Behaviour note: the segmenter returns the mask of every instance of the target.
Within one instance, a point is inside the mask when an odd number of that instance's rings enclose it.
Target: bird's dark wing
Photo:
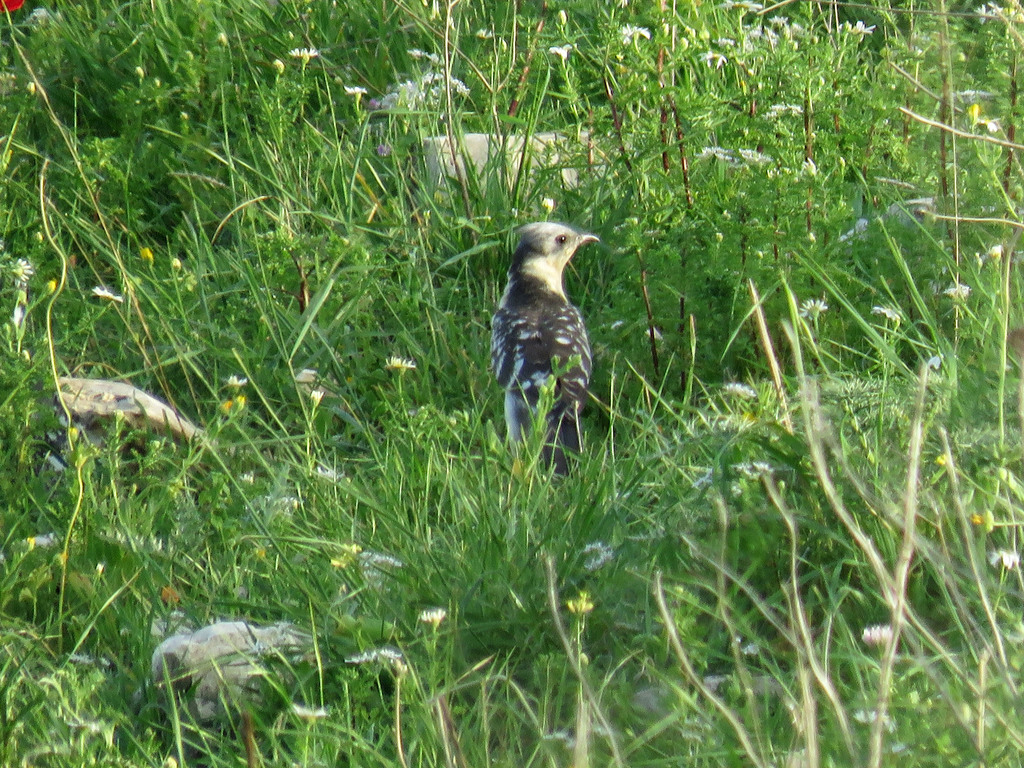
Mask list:
[[[578,310],[570,304],[564,303],[557,307],[513,311],[505,308],[499,309],[492,321],[491,365],[499,384],[506,390],[515,387],[521,388],[531,406],[536,404],[540,388],[552,373],[554,365],[560,372],[555,398],[572,402],[578,411],[585,399],[592,367],[591,350],[584,322]],[[565,367],[577,356],[579,362],[566,369]]]

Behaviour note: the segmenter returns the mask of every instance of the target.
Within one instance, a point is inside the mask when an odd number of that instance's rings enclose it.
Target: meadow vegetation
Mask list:
[[[1022,6],[787,2],[768,9],[750,0],[681,4],[594,0],[507,3],[425,0],[136,0],[18,8],[0,18],[0,764],[35,766],[745,766],[1018,765],[1024,744],[1022,579],[1016,532],[1024,513],[1019,263]],[[585,453],[572,476],[554,481],[529,451],[516,460],[503,443],[502,396],[487,370],[490,316],[502,287],[516,225],[543,218],[568,221],[602,237],[573,260],[567,289],[587,318],[596,358]],[[198,723],[150,677],[150,656],[171,623],[199,627],[219,619],[293,623],[315,641],[304,658],[266,658],[265,691],[214,723]],[[191,443],[113,420],[100,444],[59,423],[52,396],[59,375],[125,380],[168,401],[205,430]],[[476,133],[525,136],[562,133],[577,182],[530,153],[440,181],[425,170],[423,139]],[[46,455],[56,449],[68,466],[57,473]]]

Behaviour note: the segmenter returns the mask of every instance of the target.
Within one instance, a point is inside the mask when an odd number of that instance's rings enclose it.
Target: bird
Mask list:
[[[569,467],[568,453],[579,454],[582,449],[582,435],[579,420],[587,396],[592,367],[592,354],[586,326],[579,309],[569,301],[563,283],[563,270],[580,246],[599,241],[599,237],[566,224],[551,222],[537,222],[522,226],[518,231],[520,238],[508,271],[508,281],[492,319],[491,368],[499,384],[505,391],[504,410],[509,442],[516,444],[527,439],[538,408],[542,388],[554,374],[554,403],[545,418],[548,427],[542,458],[559,475],[567,475]]]

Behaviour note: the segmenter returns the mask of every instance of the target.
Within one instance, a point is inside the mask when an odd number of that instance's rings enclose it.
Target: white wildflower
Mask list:
[[[39,548],[48,548],[57,544],[58,540],[56,534],[51,532],[30,537],[26,540],[30,549],[38,547]]]
[[[122,295],[115,293],[110,289],[104,286],[97,286],[92,289],[92,294],[97,297],[103,299],[116,303],[123,303],[124,299]]]
[[[385,586],[385,577],[389,575],[389,571],[404,568],[404,563],[395,557],[374,551],[367,550],[358,553],[358,559],[363,577],[369,586],[379,589]]]
[[[317,464],[316,471],[317,475],[333,482],[339,482],[346,476],[342,473],[323,464]]]
[[[699,57],[706,65],[715,69],[721,69],[728,63],[728,59],[723,55],[714,51],[708,51]]]
[[[897,325],[902,322],[902,316],[898,311],[890,307],[877,305],[872,307],[871,312],[874,315],[881,316]]]
[[[12,314],[11,322],[15,328],[20,328],[24,321],[26,314],[26,309],[25,305],[21,303],[17,303]]]
[[[103,721],[91,719],[85,719],[75,715],[62,718],[64,722],[72,731],[83,731],[90,734],[102,734],[106,728],[106,724]]]
[[[1014,550],[999,549],[989,553],[989,563],[993,566],[1000,565],[1005,569],[1016,569],[1020,563],[1020,556],[1018,552]]]
[[[878,711],[874,709],[866,710],[861,709],[853,712],[852,718],[856,721],[863,724],[872,724],[879,719],[879,715]],[[884,721],[884,726],[887,731],[891,733],[897,728],[891,717],[885,716]]]
[[[456,94],[464,97],[470,95],[470,89],[462,80],[452,77],[449,81],[452,89]]]
[[[437,608],[426,609],[421,612],[418,618],[419,622],[433,626],[436,629],[439,625],[447,616],[447,612],[444,608],[436,607]]]
[[[799,310],[799,315],[806,319],[815,320],[830,308],[824,299],[809,299],[801,303]]]
[[[361,665],[379,662],[385,662],[389,664],[397,674],[402,674],[407,670],[402,653],[397,649],[391,646],[383,646],[378,648],[372,649],[356,655],[350,656],[345,658],[345,663],[350,664]]]
[[[744,462],[732,465],[732,470],[740,474],[749,479],[756,479],[771,476],[775,470],[769,462],[759,461],[751,461],[749,462]]]
[[[1001,6],[993,2],[990,2],[983,5],[978,9],[978,13],[981,17],[980,22],[984,23],[992,18],[1002,18],[1005,14],[1005,9]]]
[[[94,667],[102,669],[112,669],[116,666],[113,661],[106,657],[98,657],[87,654],[79,653],[72,653],[67,659],[75,664]]]
[[[769,118],[774,119],[784,115],[789,115],[798,116],[803,114],[803,106],[795,104],[775,104],[770,107],[766,113]]]
[[[400,373],[411,370],[415,370],[417,365],[414,359],[397,356],[389,356],[385,364],[385,369],[392,371],[397,371]]]
[[[893,630],[890,624],[877,624],[864,627],[862,634],[862,642],[869,647],[888,646],[893,641]]]
[[[747,384],[740,382],[727,382],[722,387],[723,394],[741,399],[756,399],[758,396],[757,390]]]
[[[359,552],[359,560],[363,568],[370,568],[380,570],[386,568],[400,568],[404,567],[404,563],[400,560],[390,555],[370,550]]]
[[[944,290],[943,294],[955,300],[964,301],[969,297],[972,291],[971,287],[965,283],[955,282]]]
[[[942,364],[943,356],[941,355],[933,355],[926,361],[926,365],[929,369],[934,370],[939,370]]]
[[[738,646],[741,653],[746,656],[756,656],[759,652],[759,647],[755,641],[744,642],[744,638],[740,635],[736,635],[734,638],[734,643]]]
[[[806,158],[802,165],[802,171],[804,175],[812,178],[817,176],[818,170],[816,163],[812,158]]]
[[[773,157],[751,149],[741,149],[738,150],[740,156],[748,165],[759,166],[765,165],[773,162]]]
[[[10,268],[10,272],[12,276],[19,285],[23,287],[35,273],[35,269],[31,263],[25,259],[19,258]]]
[[[553,46],[549,47],[548,51],[550,54],[559,56],[563,61],[567,61],[568,58],[573,46],[570,43],[563,46]]]
[[[407,80],[393,85],[381,100],[381,108],[385,109],[406,108],[415,108],[423,105],[429,100],[439,100],[446,92],[445,79],[443,75],[433,72],[427,72],[417,80]],[[464,82],[452,76],[447,82],[447,86],[456,94],[462,96],[468,96],[471,92]]]
[[[743,12],[759,12],[763,10],[764,6],[760,3],[752,2],[748,0],[727,0],[718,6],[724,10],[732,10],[737,9]]]
[[[844,30],[849,33],[858,37],[862,38],[873,33],[876,29],[875,25],[866,26],[863,21],[858,20],[855,25],[851,25],[848,21],[844,23]]]
[[[990,100],[994,98],[995,94],[989,91],[974,89],[967,89],[969,90],[958,91],[953,94],[954,98],[959,101],[971,104],[983,100]]]
[[[736,47],[736,41],[731,38],[726,38],[718,38],[714,40],[715,44],[722,47]]]
[[[544,740],[561,742],[568,749],[574,749],[576,742],[575,736],[569,729],[559,729],[543,735]]]
[[[619,29],[623,45],[632,45],[635,40],[639,37],[651,40],[651,33],[648,28],[632,25],[625,25]]]
[[[411,49],[407,52],[413,59],[418,60],[425,59],[434,64],[438,64],[440,61],[439,57],[435,54],[426,52],[419,49]]]
[[[556,203],[554,199],[549,197],[544,197],[541,202],[541,206],[548,214],[552,213],[555,207],[556,207]]]
[[[489,39],[493,39],[495,35],[493,31],[485,28],[481,28],[475,32],[475,36],[479,39],[485,40]]]
[[[359,86],[344,86],[344,90],[346,95],[353,96],[359,96],[366,95],[368,91],[366,88]]]
[[[54,14],[44,7],[35,7],[27,19],[28,24],[43,25],[49,22],[55,18]]]
[[[423,91],[417,82],[411,80],[407,80],[393,85],[381,100],[381,108],[388,110],[397,108],[412,107],[416,106],[423,100]]]
[[[298,717],[305,720],[313,720],[326,718],[329,714],[328,708],[322,707],[311,708],[299,703],[293,703],[291,709],[293,714]]]
[[[239,376],[236,374],[232,374],[226,381],[225,383],[228,388],[235,389],[240,389],[244,387],[248,384],[248,378]]]
[[[744,50],[750,50],[749,40],[766,40],[770,48],[774,50],[778,44],[779,38],[778,34],[769,27],[758,26],[749,30],[746,41],[744,43]]]
[[[733,151],[717,146],[711,146],[702,149],[698,156],[699,159],[713,158],[725,162],[736,165],[739,161],[736,155]]]
[[[600,569],[614,558],[615,553],[614,549],[604,542],[596,541],[588,544],[583,548],[582,553],[588,556],[583,565],[585,570],[593,572]]]
[[[289,51],[289,56],[293,58],[300,59],[305,63],[307,63],[311,60],[320,56],[320,51],[315,48],[296,48]]]

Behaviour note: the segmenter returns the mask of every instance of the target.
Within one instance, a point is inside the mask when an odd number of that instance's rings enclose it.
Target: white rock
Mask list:
[[[191,691],[190,711],[198,722],[205,723],[224,713],[225,703],[254,696],[256,683],[267,673],[263,658],[281,655],[292,657],[300,656],[311,647],[311,637],[290,624],[283,623],[262,627],[243,621],[227,621],[213,624],[192,632],[180,633],[166,639],[154,651],[151,662],[152,678],[158,687],[170,684],[172,690],[180,694]]]
[[[487,172],[505,174],[510,185],[514,185],[520,164],[524,161],[531,177],[539,168],[559,168],[562,184],[566,189],[578,186],[580,169],[593,163],[589,156],[594,150],[589,144],[589,133],[583,130],[576,139],[553,131],[536,133],[530,137],[527,153],[524,159],[525,138],[520,134],[512,134],[502,137],[490,134],[476,133],[465,134],[453,144],[446,135],[423,138],[424,156],[429,184],[440,185],[446,178],[457,179],[466,173],[466,159],[478,178],[482,179]]]

